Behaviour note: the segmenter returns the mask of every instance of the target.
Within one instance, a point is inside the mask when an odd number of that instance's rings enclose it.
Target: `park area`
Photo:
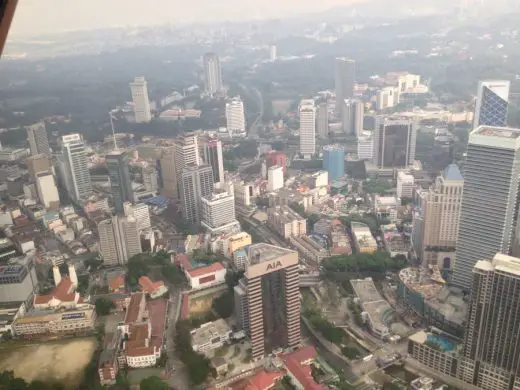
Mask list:
[[[92,338],[84,338],[82,339],[74,339],[36,345],[15,345],[11,348],[8,344],[3,344],[0,350],[0,371],[14,371],[15,376],[22,378],[28,382],[32,381],[36,379],[44,381],[60,382],[69,388],[74,388],[81,382],[85,368],[89,363],[96,349],[96,339]]]

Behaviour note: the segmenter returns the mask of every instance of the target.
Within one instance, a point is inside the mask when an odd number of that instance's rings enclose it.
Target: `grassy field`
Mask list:
[[[84,369],[89,362],[96,349],[96,340],[92,338],[63,340],[56,342],[41,344],[31,344],[25,345],[13,344],[11,348],[4,348],[0,349],[0,371],[9,370],[14,371],[16,377],[20,377],[29,382],[35,379],[58,381],[72,387],[78,385],[82,378]]]

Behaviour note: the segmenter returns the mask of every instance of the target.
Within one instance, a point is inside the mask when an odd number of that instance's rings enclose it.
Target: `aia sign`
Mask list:
[[[276,269],[282,267],[282,265],[281,261],[276,261],[269,263],[267,266],[266,271],[271,271]]]

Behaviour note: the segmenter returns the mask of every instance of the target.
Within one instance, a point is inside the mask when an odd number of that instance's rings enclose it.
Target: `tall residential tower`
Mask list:
[[[302,100],[299,107],[300,127],[300,154],[302,154],[305,159],[311,159],[316,152],[316,117],[314,101],[310,99],[308,100]]]
[[[210,94],[214,94],[222,91],[223,87],[221,69],[220,61],[219,56],[215,53],[205,53],[203,57],[204,76],[205,86],[205,91]]]
[[[508,254],[511,246],[519,186],[520,172],[520,129],[481,126],[470,133],[464,172],[464,182],[458,239],[456,249],[456,262],[452,281],[454,285],[468,290],[471,286],[471,272],[478,260],[489,259],[499,252]]]
[[[146,123],[151,121],[151,111],[148,92],[147,83],[146,79],[143,77],[136,77],[133,82],[130,83],[133,105],[135,120],[136,123]]]

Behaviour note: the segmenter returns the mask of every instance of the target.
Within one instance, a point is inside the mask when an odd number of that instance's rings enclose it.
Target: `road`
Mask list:
[[[165,370],[168,376],[168,383],[177,389],[182,390],[189,390],[189,384],[188,379],[184,365],[175,352],[174,340],[175,336],[175,325],[180,316],[182,291],[179,289],[171,290],[170,297],[168,303],[168,307],[166,333],[166,351],[168,358],[165,368]]]
[[[256,101],[258,106],[258,113],[253,121],[249,127],[247,137],[253,139],[259,139],[258,132],[258,128],[262,121],[264,113],[264,106],[263,97],[261,93],[257,88],[253,87],[249,87],[243,84],[239,84],[240,88],[244,91],[245,94],[249,95],[252,99]]]

